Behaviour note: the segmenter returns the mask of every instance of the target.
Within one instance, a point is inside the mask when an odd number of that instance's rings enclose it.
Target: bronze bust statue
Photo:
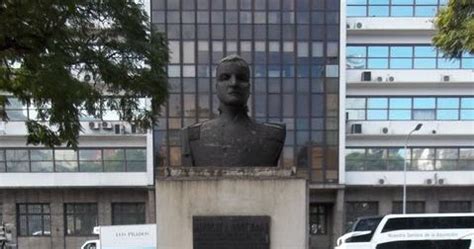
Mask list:
[[[277,166],[278,161],[285,141],[286,129],[284,124],[264,123],[257,123],[249,117],[247,103],[250,93],[250,70],[247,62],[237,55],[232,55],[222,59],[217,67],[216,78],[217,95],[220,102],[219,117],[183,128],[182,133],[182,166],[210,166],[233,167],[264,166]]]

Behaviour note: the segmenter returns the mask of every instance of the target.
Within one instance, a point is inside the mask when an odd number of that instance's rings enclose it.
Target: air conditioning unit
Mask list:
[[[442,75],[441,77],[441,81],[444,82],[450,82],[451,80],[451,76],[449,75]]]
[[[391,76],[389,76],[388,79],[389,82],[394,82],[395,81],[395,77]]]
[[[362,134],[362,124],[352,124],[351,129],[351,134]]]
[[[385,180],[383,178],[379,178],[381,179],[378,179],[378,183],[381,185],[385,184]]]
[[[425,182],[427,185],[432,185],[433,183],[433,179],[429,178],[430,179],[426,179]]]
[[[105,130],[112,130],[114,128],[111,122],[104,122],[106,121],[102,122],[102,129]]]
[[[348,29],[352,28],[351,27],[350,23],[346,23],[346,28]]]
[[[388,134],[389,130],[388,127],[383,127],[381,130],[382,133],[384,134]]]
[[[383,77],[379,76],[377,78],[376,76],[376,81],[379,82],[383,82]]]
[[[372,77],[371,72],[369,71],[364,71],[363,73],[362,71],[361,77],[361,81],[362,81],[366,82],[371,81]]]
[[[89,128],[92,130],[99,130],[100,128],[100,122],[95,122],[91,121],[90,123],[89,121]]]
[[[438,179],[438,184],[440,185],[444,185],[446,183],[446,179],[442,178]]]
[[[354,28],[357,29],[361,29],[363,27],[363,23],[361,22],[357,22],[356,24],[355,22]]]

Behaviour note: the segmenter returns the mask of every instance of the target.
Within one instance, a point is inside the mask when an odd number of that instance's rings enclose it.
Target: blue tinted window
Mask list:
[[[389,0],[369,0],[369,4],[378,5],[385,5],[389,4]]]
[[[415,9],[415,16],[420,17],[431,17],[435,16],[437,11],[437,7],[435,6],[416,6]]]
[[[449,59],[442,58],[438,59],[438,68],[447,69],[451,69],[460,68],[460,60],[456,59],[451,60]]]
[[[349,57],[366,57],[366,47],[364,46],[347,46],[346,53],[348,58]]]
[[[390,68],[395,69],[407,69],[412,68],[412,59],[391,59],[390,62]]]
[[[388,106],[388,102],[387,98],[368,98],[368,102],[367,104],[369,109],[374,108],[387,108]]]
[[[390,49],[390,56],[393,57],[411,57],[413,56],[412,51],[413,53],[413,48],[410,46],[392,46]]]
[[[410,5],[414,3],[414,0],[392,0],[392,5]]]
[[[461,108],[466,109],[474,109],[474,98],[473,98],[467,97],[469,98],[462,98],[461,101]]]
[[[474,110],[461,110],[461,120],[474,120]]]
[[[413,110],[413,119],[416,120],[434,120],[435,118],[435,111],[433,110]]]
[[[462,68],[467,69],[474,69],[474,58],[463,58],[462,61]]]
[[[435,107],[435,98],[414,98],[414,108],[419,109],[434,109]]]
[[[369,6],[369,12],[368,16],[376,17],[385,16],[389,16],[389,7],[387,6]]]
[[[438,0],[416,0],[416,4],[419,5],[436,5],[438,4]]]
[[[437,108],[455,109],[459,108],[459,98],[438,98]]]
[[[368,68],[379,69],[384,69],[388,68],[388,59],[368,59]]]
[[[358,58],[347,58],[346,62],[348,70],[349,69],[361,69],[366,68],[366,62],[365,58],[360,59]]]
[[[367,4],[367,0],[347,0],[347,4],[350,5],[363,5]]]
[[[436,57],[436,49],[431,46],[415,46],[415,57]]]
[[[457,110],[437,110],[437,119],[440,120],[456,120],[458,119],[459,111]]]
[[[387,120],[387,110],[368,110],[367,113],[367,120]]]
[[[411,118],[411,110],[390,110],[389,117],[390,120],[410,120]]]
[[[354,17],[367,16],[366,9],[367,9],[366,6],[347,6],[347,16],[350,17]]]
[[[394,6],[392,7],[391,16],[398,17],[408,17],[413,16],[413,7],[411,6]]]
[[[390,109],[410,109],[412,105],[411,102],[411,98],[390,98]]]
[[[415,57],[414,62],[414,68],[417,69],[432,69],[436,68],[436,60],[435,58],[431,59],[416,59]]]
[[[368,57],[388,57],[388,46],[370,46],[368,49]]]

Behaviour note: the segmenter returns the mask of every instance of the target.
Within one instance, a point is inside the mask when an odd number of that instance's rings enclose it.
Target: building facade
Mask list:
[[[4,225],[13,238],[6,248],[37,249],[78,249],[85,241],[99,238],[93,232],[93,226],[156,223],[155,214],[155,201],[153,159],[153,143],[152,132],[141,130],[121,120],[117,112],[102,108],[100,117],[90,117],[84,114],[80,120],[83,128],[79,138],[79,149],[75,150],[61,146],[52,149],[40,146],[26,145],[27,131],[25,121],[29,119],[36,119],[37,115],[34,106],[28,106],[7,93],[0,93],[6,95],[10,104],[3,107],[9,117],[9,121],[0,121],[0,225]],[[140,106],[146,109],[149,104],[148,99],[140,99]],[[108,101],[106,96],[102,101]]]
[[[169,100],[159,124],[154,130],[156,163],[161,166],[179,167],[181,163],[180,131],[182,127],[210,119],[218,115],[218,102],[215,90],[215,67],[224,56],[239,53],[251,66],[251,96],[249,102],[249,115],[260,122],[286,123],[287,135],[279,165],[283,167],[296,167],[308,173],[310,179],[311,211],[311,243],[315,249],[320,240],[327,248],[341,231],[342,202],[335,201],[342,198],[341,192],[339,162],[343,157],[340,153],[342,146],[340,141],[344,134],[339,133],[341,112],[340,101],[345,96],[340,94],[342,65],[344,60],[342,53],[345,44],[341,43],[341,35],[345,27],[341,25],[341,6],[339,1],[329,0],[152,0],[151,5],[152,24],[155,30],[163,32],[167,37],[171,54],[168,70],[170,87]]]
[[[217,101],[214,89],[215,65],[226,55],[239,54],[250,63],[252,74],[252,94],[249,107],[250,116],[261,122],[281,122],[287,124],[288,134],[280,163],[280,167],[295,167],[309,174],[309,248],[333,248],[335,240],[357,217],[402,212],[403,167],[407,158],[407,212],[469,212],[473,210],[473,143],[473,56],[466,54],[456,60],[447,60],[430,44],[434,30],[432,21],[439,8],[447,3],[443,0],[349,0],[345,1],[319,0],[153,0],[151,6],[153,27],[167,35],[172,54],[168,70],[170,78],[171,94],[160,125],[154,130],[155,140],[156,162],[163,166],[181,166],[179,131],[182,127],[217,116]],[[407,155],[404,149],[408,134],[419,122],[424,126],[409,137]]]
[[[384,215],[390,213],[402,213],[403,185],[406,178],[407,190],[407,213],[473,212],[474,156],[474,56],[467,54],[453,60],[443,59],[443,53],[430,44],[434,33],[433,18],[439,9],[448,3],[444,0],[401,0],[383,1],[347,0],[346,93],[345,105],[346,118],[345,165],[341,165],[345,170],[344,178],[341,182],[345,187],[345,222],[350,225],[358,216]],[[422,125],[421,129],[407,136],[418,124]],[[405,162],[408,171],[404,175]]]

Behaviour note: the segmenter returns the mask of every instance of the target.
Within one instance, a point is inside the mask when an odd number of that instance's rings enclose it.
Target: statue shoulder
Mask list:
[[[283,123],[270,123],[266,122],[261,124],[263,129],[265,130],[266,136],[277,140],[284,141],[286,134],[286,125]]]
[[[183,139],[191,141],[192,140],[196,140],[200,138],[200,133],[201,127],[203,124],[203,122],[199,122],[189,126],[182,128],[182,133],[185,138]]]

